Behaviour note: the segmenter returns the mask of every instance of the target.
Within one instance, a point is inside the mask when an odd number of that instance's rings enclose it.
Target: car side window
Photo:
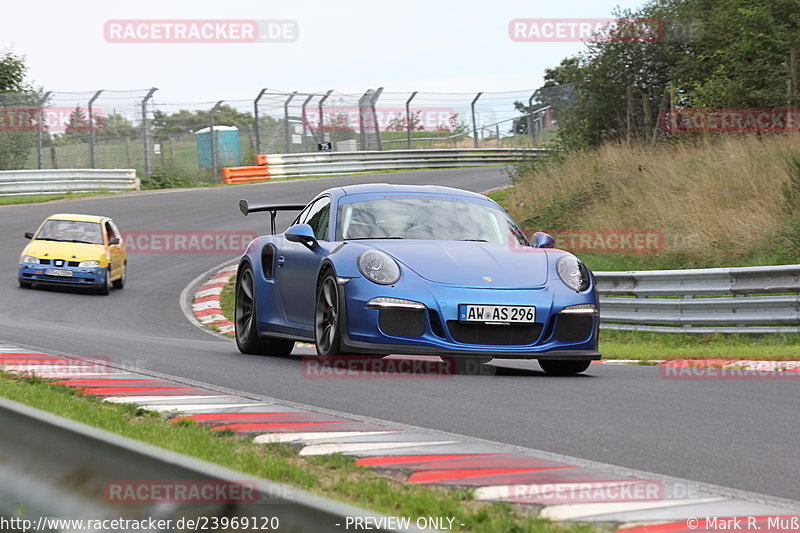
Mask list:
[[[110,242],[110,240],[116,236],[114,231],[109,221],[105,223],[106,237],[106,242]]]
[[[300,224],[301,223],[305,223],[306,218],[309,211],[312,207],[313,203],[305,207],[301,212],[291,224],[292,225]]]
[[[305,223],[309,225],[313,229],[315,237],[319,240],[329,241],[328,235],[330,208],[331,201],[329,197],[323,197],[313,204],[308,213],[308,217]]]

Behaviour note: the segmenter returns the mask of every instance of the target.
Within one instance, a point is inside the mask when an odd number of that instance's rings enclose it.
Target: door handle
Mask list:
[[[277,260],[277,264],[282,267],[285,263],[285,257],[283,256],[279,256]]]

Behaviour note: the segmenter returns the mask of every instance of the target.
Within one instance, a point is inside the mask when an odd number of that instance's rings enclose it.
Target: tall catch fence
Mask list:
[[[120,91],[113,90],[0,94],[0,170],[94,168],[134,168],[145,184],[151,177],[170,185],[170,180],[217,181],[220,167],[252,164],[255,154],[285,154],[324,151],[424,150],[478,148],[532,148],[551,140],[557,122],[550,107],[538,101],[539,90],[472,93],[388,92],[379,87],[355,94],[332,91],[309,92],[261,89],[251,99],[198,102],[177,102],[160,99],[157,88]]]

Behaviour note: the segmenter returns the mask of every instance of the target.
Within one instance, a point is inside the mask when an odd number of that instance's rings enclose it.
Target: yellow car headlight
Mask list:
[[[98,267],[100,266],[100,262],[95,260],[90,260],[86,261],[83,261],[79,263],[78,267],[83,268],[93,268]]]
[[[34,264],[39,264],[40,262],[38,258],[32,256],[24,255],[21,258],[21,262],[25,263]]]

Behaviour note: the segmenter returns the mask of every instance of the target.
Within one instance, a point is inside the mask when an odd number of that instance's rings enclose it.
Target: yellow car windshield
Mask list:
[[[103,244],[101,225],[95,222],[87,222],[67,220],[47,220],[34,239],[40,240],[94,244]]]

